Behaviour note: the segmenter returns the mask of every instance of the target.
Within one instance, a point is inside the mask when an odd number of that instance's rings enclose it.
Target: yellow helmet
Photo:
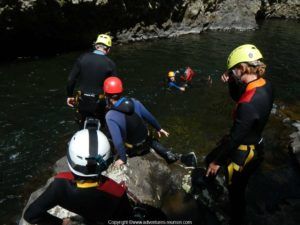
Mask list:
[[[227,69],[230,69],[236,65],[243,62],[250,62],[258,60],[262,58],[264,58],[263,57],[260,51],[254,45],[250,44],[244,44],[234,49],[230,54],[227,61]]]
[[[99,34],[95,43],[96,44],[103,44],[109,47],[113,46],[112,45],[112,38],[108,35],[104,34],[100,34],[100,36]]]
[[[169,71],[168,74],[169,79],[171,77],[175,77],[175,73],[173,71]]]

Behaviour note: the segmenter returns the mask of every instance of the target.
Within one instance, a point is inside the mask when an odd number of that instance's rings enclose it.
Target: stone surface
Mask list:
[[[15,0],[2,0],[0,4],[0,43],[3,53],[1,57],[11,57],[54,53],[82,48],[86,48],[92,44],[98,33],[110,32],[116,42],[122,43],[134,41],[140,41],[158,38],[165,38],[192,33],[199,33],[207,29],[218,30],[236,29],[241,30],[253,29],[257,28],[256,18],[282,18],[299,19],[300,6],[298,0],[283,0],[279,1],[269,0],[157,0],[134,0],[126,1],[104,0]],[[14,45],[21,40],[27,45]],[[52,43],[47,45],[43,43]]]
[[[182,164],[178,162],[170,165],[166,163],[163,159],[153,152],[144,156],[129,158],[127,165],[122,167],[121,169],[117,169],[111,166],[103,175],[107,176],[119,183],[124,182],[128,189],[128,196],[135,202],[139,202],[161,209],[171,220],[178,219],[192,220],[198,224],[205,224],[205,219],[208,212],[213,220],[219,221],[225,225],[227,221],[227,216],[225,210],[228,203],[227,197],[227,191],[224,185],[224,177],[221,176],[217,179],[209,182],[203,181],[204,169],[199,168],[195,169],[190,167],[186,167]],[[66,156],[58,161],[54,167],[55,173],[68,170],[66,160]],[[68,216],[74,217],[74,215],[63,209],[56,207],[49,212],[62,218]],[[33,193],[28,201],[27,205],[39,196],[45,189],[46,186]],[[18,225],[28,225],[22,219]],[[202,182],[195,182],[195,177],[199,178]],[[77,215],[76,219],[78,224],[81,223]],[[47,183],[52,181],[52,177]],[[211,212],[215,212],[212,216]]]

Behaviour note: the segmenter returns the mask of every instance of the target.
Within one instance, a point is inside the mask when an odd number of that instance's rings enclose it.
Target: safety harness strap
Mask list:
[[[232,182],[232,178],[234,171],[236,171],[241,172],[246,165],[252,160],[255,154],[254,152],[255,148],[255,145],[240,145],[238,148],[239,151],[247,151],[249,152],[247,158],[246,158],[244,163],[243,166],[240,166],[234,162],[232,162],[227,166],[228,174],[228,184],[230,185]]]

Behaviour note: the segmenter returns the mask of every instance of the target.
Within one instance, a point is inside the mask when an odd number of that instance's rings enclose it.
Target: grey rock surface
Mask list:
[[[227,191],[224,185],[225,178],[220,177],[214,182],[219,189],[221,194],[217,196],[204,185],[197,185],[197,188],[192,182],[192,173],[195,168],[187,167],[178,162],[170,165],[153,152],[144,156],[129,158],[126,166],[119,168],[110,167],[103,175],[107,176],[119,183],[125,183],[128,190],[128,196],[135,202],[140,202],[160,209],[171,219],[186,219],[196,221],[203,221],[204,213],[199,211],[199,204],[210,211],[216,211],[215,218],[223,223],[227,222],[227,216],[224,210],[227,204]],[[55,207],[49,212],[61,218],[75,216],[76,224],[82,223],[78,216],[66,210],[59,207]],[[64,171],[68,171],[66,157],[61,158],[63,159],[58,160],[54,168],[55,173]],[[53,178],[51,178],[46,185],[32,194],[25,208],[44,191]],[[18,225],[27,225],[27,223],[22,219]]]
[[[244,30],[257,28],[256,18],[282,18],[299,20],[300,10],[299,0],[227,0],[134,0],[126,1],[104,0],[27,0],[16,0],[12,1],[4,0],[0,4],[0,41],[5,49],[9,49],[8,53],[31,55],[54,51],[67,51],[91,46],[97,34],[108,32],[114,37],[114,42],[125,43],[135,41],[140,41],[159,38],[167,38],[192,33],[200,33],[205,30],[227,30],[231,29]],[[14,50],[16,42],[21,39],[28,44],[19,46]],[[44,43],[51,43],[48,50]]]

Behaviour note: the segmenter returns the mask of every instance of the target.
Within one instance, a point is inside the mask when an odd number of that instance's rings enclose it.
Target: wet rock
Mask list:
[[[258,27],[257,26],[255,18],[256,14],[260,8],[261,3],[259,0],[253,1],[228,0],[219,4],[216,11],[212,13],[211,17],[213,18],[210,26],[209,27],[210,29],[227,30],[231,29],[244,30],[254,29]]]
[[[225,209],[228,203],[227,197],[227,191],[224,185],[224,177],[220,176],[216,180],[208,181],[203,178],[204,174],[204,169],[199,168],[195,169],[191,167],[186,167],[182,164],[177,162],[172,164],[168,164],[155,153],[152,152],[144,156],[129,158],[127,165],[117,169],[111,166],[104,174],[119,183],[125,183],[128,189],[128,196],[136,203],[142,203],[160,209],[172,220],[176,219],[193,221],[196,224],[205,224],[210,223],[206,220],[214,221],[222,224],[226,224],[228,220]],[[68,170],[65,156],[57,162],[54,168],[55,173]],[[56,207],[50,211],[55,215],[63,217],[69,216],[74,217],[74,215],[63,209]],[[39,196],[45,190],[46,186],[33,193],[30,198],[27,205]],[[19,225],[28,225],[22,219]],[[75,218],[81,224],[80,219],[77,215]],[[51,178],[47,184],[53,179]]]
[[[265,3],[263,7],[264,11],[264,16],[267,18],[271,18],[298,19],[299,21],[300,17],[300,4],[299,0],[279,0],[275,1],[273,0],[270,0],[266,1],[262,1]]]
[[[295,158],[300,166],[300,122],[299,121],[295,122],[291,125],[297,129],[298,130],[290,135],[291,141],[289,147],[289,148],[291,152],[295,157]]]
[[[0,3],[0,42],[3,46],[2,50],[7,49],[7,55],[2,53],[1,57],[7,57],[11,54],[15,56],[38,55],[46,52],[53,53],[81,48],[87,48],[94,40],[97,34],[107,32],[114,36],[114,43],[118,42],[122,43],[136,41],[142,41],[151,39],[172,37],[192,33],[199,33],[205,30],[224,30],[233,29],[244,30],[257,28],[256,17],[269,18],[290,18],[299,19],[299,1],[295,0],[270,1],[262,0],[207,0],[203,1],[197,0],[137,0],[125,1],[103,0],[28,0],[30,1],[20,0],[11,1],[5,0]],[[15,43],[20,40],[20,36],[26,45],[16,46]],[[43,43],[52,43],[47,46]]]

